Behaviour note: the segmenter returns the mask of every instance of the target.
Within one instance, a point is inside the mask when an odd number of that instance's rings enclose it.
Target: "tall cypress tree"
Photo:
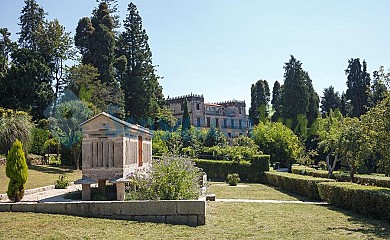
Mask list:
[[[275,81],[272,92],[272,96],[271,105],[272,103],[273,114],[271,118],[272,121],[277,121],[281,116],[281,101],[282,91],[282,87],[278,81]]]
[[[353,58],[348,61],[348,66],[345,72],[347,76],[347,86],[348,88],[346,92],[346,96],[351,102],[352,109],[351,116],[354,117],[358,117],[367,112],[369,107],[370,83],[370,77],[368,72],[367,74],[367,65],[364,59],[362,66],[359,58],[353,59]]]
[[[134,121],[140,123],[147,119],[155,120],[157,118],[157,114],[163,103],[162,89],[158,82],[160,77],[156,75],[155,67],[152,62],[152,54],[148,42],[148,37],[145,30],[142,25],[142,20],[135,4],[131,3],[128,6],[128,14],[124,22],[125,31],[120,35],[117,56],[125,56],[127,60],[127,64],[123,76],[122,85],[125,95],[125,111],[127,116]]]
[[[269,113],[268,109],[268,105],[270,100],[270,91],[268,83],[266,80],[259,80],[254,84],[252,84],[251,89],[251,106],[249,110],[249,117],[253,125],[257,125],[258,124],[260,120],[265,120],[259,118],[268,118]],[[265,116],[260,116],[263,115]]]
[[[189,116],[188,105],[187,99],[185,99],[183,105],[183,109],[182,126],[182,132],[184,131],[188,131],[191,127],[190,114]]]
[[[312,81],[308,73],[306,72],[304,72],[304,76],[309,96],[309,101],[308,110],[306,114],[307,122],[308,120],[308,126],[311,126],[318,117],[319,115],[319,102],[320,102],[318,94],[316,93],[312,84]]]
[[[282,110],[282,117],[287,124],[288,122],[289,127],[294,130],[298,123],[298,117],[303,115],[305,117],[309,109],[309,100],[310,98],[309,89],[307,85],[305,74],[301,66],[301,62],[291,55],[289,62],[285,63],[284,70],[285,68],[283,91],[281,100]]]
[[[20,21],[19,26],[21,27],[21,31],[19,32],[20,36],[18,41],[20,46],[31,50],[36,51],[39,49],[39,39],[42,32],[44,28],[44,21],[46,13],[44,12],[43,8],[39,6],[35,0],[25,0],[25,5],[21,12]]]

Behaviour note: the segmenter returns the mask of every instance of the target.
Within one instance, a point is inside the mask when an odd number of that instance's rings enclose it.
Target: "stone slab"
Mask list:
[[[178,201],[177,204],[177,213],[180,214],[192,215],[197,214],[205,214],[205,208],[206,210],[205,204],[207,204],[203,201],[198,201],[185,200],[181,201]]]
[[[5,203],[0,203],[0,212],[10,212],[11,210],[11,204]]]
[[[11,211],[14,212],[35,212],[36,210],[36,204],[34,203],[15,203],[11,205]]]

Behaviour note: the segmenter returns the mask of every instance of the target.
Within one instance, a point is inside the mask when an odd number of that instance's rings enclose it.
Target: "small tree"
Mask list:
[[[25,184],[27,180],[28,173],[28,169],[24,152],[22,147],[22,143],[17,139],[13,144],[8,154],[6,165],[6,174],[9,179],[10,177],[10,182],[9,182],[7,194],[9,199],[14,202],[18,202],[24,197]]]

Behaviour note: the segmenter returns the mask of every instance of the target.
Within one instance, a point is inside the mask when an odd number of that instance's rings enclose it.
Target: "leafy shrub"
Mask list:
[[[254,128],[252,134],[252,138],[259,147],[259,148],[263,150],[265,154],[270,154],[271,158],[271,163],[278,162],[287,167],[291,167],[289,166],[298,159],[300,155],[304,148],[298,137],[287,127],[280,123],[267,122],[265,123],[261,122],[256,126]]]
[[[233,173],[238,173],[241,178],[241,180],[249,182],[261,182],[263,179],[263,173],[269,170],[269,155],[258,155],[251,161],[253,162],[245,161],[235,162],[233,161],[215,160],[195,159],[195,162],[198,167],[203,169],[203,171],[207,173],[209,179],[223,181],[225,180],[228,174]]]
[[[227,141],[226,137],[222,131],[218,128],[216,128],[212,126],[212,127],[209,128],[207,133],[205,137],[203,145],[206,147],[219,146],[225,146]]]
[[[363,214],[385,220],[390,221],[390,189],[386,188],[373,187],[369,186],[363,186],[356,184],[350,183],[346,183],[324,182],[318,184],[318,188],[321,198],[331,204],[345,209],[354,211],[358,213]]]
[[[66,176],[62,175],[58,177],[60,178],[59,179],[55,181],[55,189],[65,189],[69,186],[69,182]]]
[[[22,199],[24,195],[25,185],[28,175],[28,169],[25,155],[23,149],[22,143],[17,139],[13,144],[8,154],[6,166],[6,174],[9,179],[10,177],[7,194],[8,197],[11,201],[18,202]]]
[[[317,184],[323,182],[328,182],[335,181],[330,179],[316,178],[308,176],[304,176],[295,174],[276,172],[266,172],[266,178],[269,184],[279,187],[286,191],[307,197],[314,200],[319,200],[321,199],[318,191]]]
[[[30,152],[33,153],[43,155],[45,152],[45,143],[48,139],[49,141],[49,132],[50,131],[35,127],[32,131],[32,142]]]
[[[185,157],[171,156],[164,156],[160,159],[154,159],[149,175],[137,176],[137,191],[140,199],[151,200],[169,200],[192,199],[197,199],[200,195],[200,190],[199,179],[201,175],[200,169],[195,166],[194,162],[190,159]]]
[[[227,177],[226,182],[231,186],[237,186],[237,185],[240,180],[239,174],[238,173],[234,173],[232,174],[228,174]]]

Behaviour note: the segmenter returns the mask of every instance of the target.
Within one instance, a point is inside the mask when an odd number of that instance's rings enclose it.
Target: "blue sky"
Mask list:
[[[325,1],[301,0],[247,0],[243,1],[233,0],[194,1],[139,0],[135,1],[150,39],[149,41],[153,54],[153,61],[157,68],[158,74],[164,78],[159,82],[163,87],[165,96],[176,96],[190,93],[203,94],[207,102],[224,101],[234,99],[247,101],[247,110],[250,104],[250,85],[261,79],[268,80],[271,88],[275,80],[283,81],[284,63],[288,61],[291,54],[301,61],[305,70],[309,72],[316,90],[321,95],[324,88],[333,85],[337,91],[346,91],[344,71],[350,58],[366,59],[370,74],[384,64],[386,69],[390,67],[390,24],[389,17],[390,1],[386,0],[329,0]],[[79,19],[85,16],[90,16],[93,9],[98,4],[93,0],[37,0],[48,14],[47,19],[57,18],[73,35]],[[12,39],[17,40],[19,14],[25,3],[21,0],[0,0],[0,27],[7,27],[12,34]],[[124,19],[129,1],[119,0],[120,16]]]

